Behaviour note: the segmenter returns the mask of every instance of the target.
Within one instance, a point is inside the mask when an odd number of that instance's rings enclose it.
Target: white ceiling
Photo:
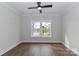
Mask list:
[[[54,6],[51,8],[44,8],[42,9],[43,13],[63,13],[67,11],[73,4],[74,6],[74,3],[70,2],[42,2],[41,5],[48,5],[52,4]],[[9,5],[20,13],[23,14],[32,13],[36,14],[34,13],[38,13],[40,12],[36,9],[30,9],[29,11],[28,7],[36,7],[37,5],[37,3],[35,2],[8,2],[7,4]]]

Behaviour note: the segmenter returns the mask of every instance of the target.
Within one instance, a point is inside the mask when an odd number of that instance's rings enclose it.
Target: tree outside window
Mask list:
[[[32,36],[35,37],[41,37],[39,36],[44,37],[50,37],[51,35],[51,23],[49,22],[33,22],[32,25]]]

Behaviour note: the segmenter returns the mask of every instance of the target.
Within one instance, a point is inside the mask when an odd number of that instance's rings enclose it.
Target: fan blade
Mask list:
[[[37,7],[30,7],[27,9],[35,9],[39,7]]]
[[[46,6],[41,6],[41,8],[48,8],[53,6],[51,5],[44,5]]]
[[[40,11],[41,14],[42,12],[42,10],[38,10]]]

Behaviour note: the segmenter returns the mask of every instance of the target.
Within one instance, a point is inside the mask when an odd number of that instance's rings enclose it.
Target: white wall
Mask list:
[[[70,10],[69,12],[64,15],[63,20],[62,18],[63,24],[62,23],[63,26],[63,35],[62,33],[63,37],[63,40],[65,41],[63,41],[65,45],[76,53],[79,54],[79,3],[71,9]]]
[[[20,24],[21,19],[20,21],[20,16],[15,12],[11,9],[3,4],[0,3],[0,55],[7,51],[7,50],[11,48],[17,44],[19,43],[21,36],[20,38],[21,31],[20,33],[21,26],[20,28],[21,22]]]
[[[58,14],[51,14],[53,13],[50,14],[46,13],[48,14],[43,13],[45,14],[28,14],[23,16],[22,23],[22,41],[25,42],[61,42],[62,41],[61,38],[61,16]],[[52,25],[52,37],[49,38],[45,37],[47,38],[39,37],[34,37],[36,38],[32,37],[31,36],[31,21],[35,21],[35,20],[39,21],[42,20],[46,20],[51,21]]]

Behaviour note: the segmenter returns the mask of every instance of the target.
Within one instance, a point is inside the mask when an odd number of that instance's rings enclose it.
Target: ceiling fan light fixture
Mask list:
[[[27,9],[35,9],[39,10],[40,13],[42,13],[42,8],[48,8],[53,6],[51,5],[47,5],[41,6],[41,2],[37,2],[37,7],[30,7]]]
[[[38,6],[38,10],[41,10],[43,8],[39,7]]]

